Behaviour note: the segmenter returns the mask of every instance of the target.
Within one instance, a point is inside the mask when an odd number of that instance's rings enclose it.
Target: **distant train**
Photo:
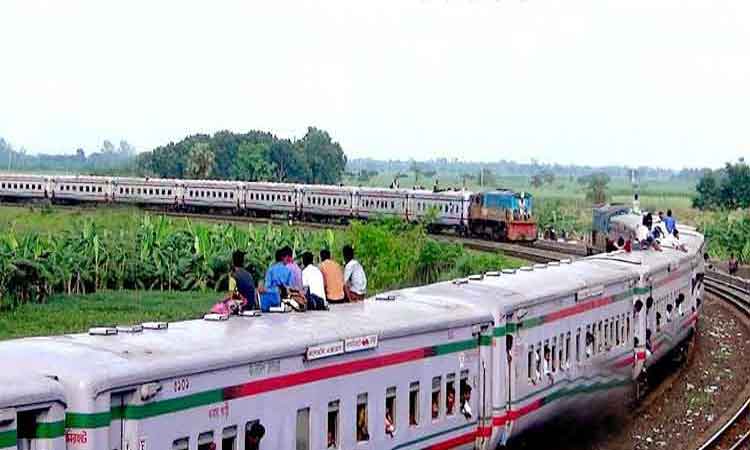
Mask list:
[[[47,176],[27,174],[0,174],[0,200],[15,200],[47,199],[56,203],[90,202],[135,204],[187,210],[224,211],[236,214],[259,216],[282,215],[291,218],[324,221],[344,221],[377,217],[398,217],[411,222],[431,220],[430,228],[436,231],[451,229],[463,235],[479,236],[494,240],[533,241],[537,236],[537,226],[532,214],[533,199],[530,193],[519,193],[504,189],[479,193],[464,191],[440,191],[357,187],[343,186],[197,180],[76,176]]]
[[[539,429],[555,418],[576,419],[579,424],[595,415],[627,413],[643,370],[681,349],[697,327],[702,308],[704,238],[694,231],[681,230],[687,252],[665,246],[663,251],[619,251],[585,258],[475,275],[462,279],[388,292],[363,302],[332,306],[330,311],[226,317],[222,320],[194,320],[174,323],[112,324],[80,334],[0,341],[0,450],[95,450],[250,450],[258,422],[266,429],[260,448],[266,450],[356,449],[361,450],[490,450]],[[640,215],[618,215],[623,223],[638,224]]]

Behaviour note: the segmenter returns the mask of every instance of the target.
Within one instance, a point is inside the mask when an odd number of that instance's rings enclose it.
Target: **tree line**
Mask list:
[[[109,140],[104,140],[100,148],[87,155],[83,148],[78,148],[73,154],[31,154],[23,147],[16,149],[7,141],[0,136],[0,170],[13,171],[43,171],[100,174],[133,174],[135,169],[134,165],[136,152],[135,147],[125,140],[120,140],[118,147]]]
[[[750,207],[750,168],[742,157],[735,163],[727,162],[724,168],[715,170],[706,170],[696,186],[696,196],[693,200],[693,207],[701,209],[733,209]]]
[[[328,132],[310,126],[301,139],[282,139],[270,133],[256,130],[245,133],[235,133],[228,131],[221,131],[212,135],[200,134],[189,136],[178,142],[168,144],[138,155],[137,164],[139,172],[144,175],[168,178],[191,178],[251,181],[295,182],[315,184],[335,184],[340,182],[346,166],[347,159],[339,143],[333,141]]]

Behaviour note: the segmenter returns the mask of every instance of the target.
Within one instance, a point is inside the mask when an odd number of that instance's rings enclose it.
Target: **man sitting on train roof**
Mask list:
[[[288,286],[301,290],[303,285],[302,278],[302,272],[300,268],[294,260],[294,256],[292,248],[290,246],[286,246],[281,249],[284,253],[284,262],[285,266],[289,269],[292,275],[292,283]]]
[[[230,294],[237,293],[251,304],[255,302],[255,284],[252,276],[244,267],[244,259],[245,253],[237,249],[232,255],[232,271],[229,280],[229,286]]]
[[[347,298],[350,302],[354,302],[364,300],[366,292],[367,279],[363,267],[354,257],[354,249],[349,245],[343,246],[343,256],[346,264],[344,271],[344,290]]]
[[[292,285],[292,273],[284,263],[285,251],[282,249],[278,249],[275,255],[275,263],[270,266],[266,273],[265,280],[263,284],[258,289],[260,296],[260,306],[262,311],[268,312],[271,307],[280,307],[282,294],[285,294],[286,287]]]
[[[304,269],[302,270],[303,288],[307,290],[307,309],[327,309],[326,298],[323,275],[321,271],[313,263],[313,256],[311,252],[305,252],[302,256]]]
[[[324,249],[320,251],[320,261],[319,268],[323,276],[326,299],[327,303],[342,303],[346,302],[344,290],[344,279],[343,272],[340,265],[335,261],[331,259],[331,255],[329,249]]]

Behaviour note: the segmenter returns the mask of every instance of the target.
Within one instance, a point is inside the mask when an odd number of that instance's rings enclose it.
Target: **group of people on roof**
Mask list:
[[[643,215],[641,223],[636,227],[635,234],[635,244],[642,250],[652,249],[656,251],[662,251],[663,246],[670,247],[682,251],[687,252],[687,247],[680,240],[675,218],[673,217],[672,210],[668,209],[666,215],[661,211],[658,212],[658,221],[655,222],[653,215],[649,212]],[[623,236],[619,236],[617,240],[608,251],[620,250],[631,251],[633,244]]]
[[[308,251],[301,254],[302,268],[298,265],[291,247],[285,246],[275,251],[275,261],[267,268],[264,279],[257,286],[252,275],[245,266],[245,253],[239,250],[235,251],[232,256],[232,269],[229,280],[229,297],[212,308],[212,313],[225,314],[237,313],[241,310],[252,310],[284,312],[289,309],[297,311],[328,309],[328,304],[335,303],[357,302],[365,299],[367,285],[367,279],[363,266],[355,259],[353,246],[345,245],[342,250],[344,269],[332,258],[329,249],[321,249],[319,264],[315,266],[313,254]]]

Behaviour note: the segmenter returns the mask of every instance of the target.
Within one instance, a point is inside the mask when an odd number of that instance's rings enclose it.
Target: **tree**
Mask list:
[[[422,173],[422,169],[417,161],[416,161],[412,159],[410,165],[410,171],[414,173],[414,182],[415,186],[419,184],[419,178]]]
[[[105,139],[102,145],[101,152],[105,154],[109,154],[114,153],[115,148],[111,141]]]
[[[578,179],[579,183],[586,185],[586,199],[595,204],[599,204],[607,202],[607,186],[611,178],[606,173],[600,172],[581,177]]]
[[[298,142],[309,169],[308,173],[307,182],[315,184],[335,184],[339,182],[345,169],[347,160],[345,155],[339,144],[333,141],[328,133],[314,127],[308,127],[307,134]]]
[[[542,175],[538,174],[531,176],[530,183],[532,187],[537,188],[541,187],[544,183],[544,181]]]
[[[269,156],[271,161],[274,165],[274,177],[277,182],[291,181],[296,182],[302,182],[306,181],[308,168],[303,154],[300,148],[294,145],[288,140],[277,140],[271,144],[269,151]]]
[[[136,152],[135,153],[135,148],[125,140],[121,140],[119,144],[119,147],[118,152],[120,156],[130,158],[134,156]]]
[[[723,169],[715,171],[706,170],[696,186],[697,195],[693,200],[693,206],[703,209],[726,208],[733,209],[750,207],[750,167],[741,157],[735,164],[727,163]]]
[[[208,143],[195,143],[192,147],[189,153],[187,172],[189,177],[202,179],[207,178],[211,175],[214,163],[214,154]]]
[[[275,168],[274,163],[270,161],[268,145],[259,143],[255,144],[245,142],[240,145],[235,160],[230,169],[230,173],[233,179],[244,181],[267,181],[273,179]]]
[[[697,183],[696,188],[697,196],[693,198],[693,207],[700,209],[712,209],[721,206],[721,194],[720,183],[715,173],[711,170],[707,170]]]

